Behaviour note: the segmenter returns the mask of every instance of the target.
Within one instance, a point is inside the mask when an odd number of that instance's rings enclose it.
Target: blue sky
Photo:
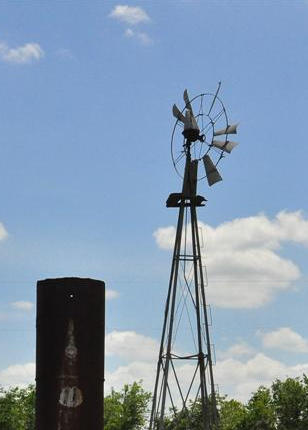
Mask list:
[[[151,389],[169,275],[172,243],[172,227],[176,224],[177,211],[164,208],[168,193],[179,191],[181,184],[173,169],[170,157],[170,141],[174,120],[170,111],[174,102],[181,106],[183,90],[187,87],[191,96],[216,89],[218,81],[222,81],[221,96],[227,107],[231,122],[240,122],[238,140],[241,144],[219,166],[224,180],[209,189],[205,183],[199,186],[209,203],[198,212],[208,240],[206,260],[209,274],[208,296],[212,306],[213,320],[212,334],[217,354],[215,373],[221,392],[244,399],[261,383],[269,383],[273,378],[299,375],[308,369],[308,335],[306,322],[308,237],[307,179],[307,69],[308,1],[156,1],[119,3],[111,1],[21,2],[2,1],[0,7],[0,57],[1,91],[0,116],[1,138],[0,283],[1,293],[0,316],[0,385],[29,383],[33,380],[35,353],[35,286],[38,279],[63,276],[83,276],[105,280],[108,289],[106,389],[142,378],[147,389]]]

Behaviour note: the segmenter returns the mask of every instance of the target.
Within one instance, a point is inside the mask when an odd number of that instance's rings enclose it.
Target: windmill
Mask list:
[[[164,430],[167,417],[175,421],[184,420],[187,430],[192,428],[192,410],[199,410],[203,430],[213,430],[218,423],[218,418],[213,370],[215,356],[210,337],[211,313],[206,301],[205,290],[207,283],[206,269],[202,262],[201,249],[204,244],[198,226],[196,208],[205,205],[206,199],[197,193],[197,182],[206,177],[209,187],[222,180],[217,165],[226,154],[230,153],[237,144],[229,139],[229,135],[237,134],[237,124],[230,125],[225,108],[218,95],[221,84],[219,83],[215,93],[203,93],[190,100],[187,90],[183,91],[185,107],[181,110],[173,104],[173,114],[176,119],[171,138],[171,152],[173,164],[176,171],[183,180],[182,192],[170,194],[165,205],[171,208],[179,208],[168,292],[165,306],[164,319],[154,388],[149,430]],[[197,168],[201,161],[201,169]]]

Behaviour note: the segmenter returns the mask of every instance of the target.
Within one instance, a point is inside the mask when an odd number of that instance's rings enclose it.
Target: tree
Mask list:
[[[303,380],[296,378],[288,378],[284,381],[277,379],[272,385],[273,400],[277,415],[277,430],[295,430],[307,429],[307,384],[307,379],[305,374]]]
[[[219,412],[220,421],[219,426],[219,430],[239,430],[243,424],[245,420],[247,413],[247,409],[242,403],[238,401],[233,399],[227,400],[225,396],[218,398]]]
[[[302,406],[303,410],[302,411],[302,416],[301,429],[303,429],[307,430],[308,428],[308,379],[306,375],[304,373],[302,380],[302,385],[304,389],[304,400]]]
[[[261,386],[252,396],[247,405],[246,410],[247,411],[244,419],[240,425],[238,429],[245,430],[273,430],[276,428],[275,425],[276,418],[274,405],[272,400],[271,393],[270,389]]]
[[[25,388],[21,388],[15,387],[8,390],[0,389],[0,430],[34,430],[35,420],[35,388],[32,384]]]
[[[304,374],[302,378],[288,378],[283,381],[278,379],[274,381],[270,388],[260,387],[251,397],[246,405],[236,400],[222,397],[217,398],[220,420],[218,430],[308,430],[308,378]],[[140,430],[148,427],[148,408],[151,395],[142,388],[141,381],[126,385],[119,391],[113,389],[109,395],[105,397],[104,402],[105,413],[104,418],[104,430]],[[34,430],[35,406],[35,387],[31,385],[26,388],[15,387],[5,390],[0,388],[0,430]],[[188,402],[187,408],[183,411],[178,411],[174,419],[173,413],[165,417],[165,430],[202,430],[202,406],[199,398],[196,402]]]
[[[146,418],[148,410],[148,406],[151,395],[142,388],[141,382],[135,382],[130,385],[126,384],[122,390],[117,392],[113,388],[110,395],[104,398],[104,430],[137,430],[142,429],[146,422]]]
[[[202,408],[201,399],[199,398],[194,402],[190,401],[188,404],[186,409],[179,411],[175,410],[176,413],[174,417],[174,410],[172,409],[169,415],[165,419],[164,425],[165,430],[203,430],[204,426],[202,418]],[[219,413],[219,424],[215,430],[239,430],[239,427],[246,415],[246,409],[244,405],[238,401],[232,399],[230,400],[226,400],[226,396],[217,396],[216,400],[218,405]],[[211,396],[209,399],[211,403]]]

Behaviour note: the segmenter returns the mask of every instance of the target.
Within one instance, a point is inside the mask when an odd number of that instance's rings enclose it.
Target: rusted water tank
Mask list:
[[[37,331],[36,354],[36,385],[37,389],[36,412],[36,430],[102,430],[103,426],[104,345],[105,327],[105,283],[98,280],[79,278],[60,278],[37,281]]]

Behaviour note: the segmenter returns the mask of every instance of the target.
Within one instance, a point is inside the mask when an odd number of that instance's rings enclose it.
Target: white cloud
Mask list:
[[[5,239],[8,235],[8,234],[3,224],[1,222],[0,224],[0,240],[1,240]]]
[[[105,377],[105,389],[106,393],[110,392],[112,387],[117,390],[122,388],[125,383],[130,383],[141,380],[143,381],[142,385],[146,391],[153,392],[156,373],[156,369],[157,363],[155,362],[133,361],[127,365],[118,367],[115,371],[111,372],[107,371]],[[193,374],[197,367],[187,363],[183,364],[182,363],[176,366],[177,371],[177,375],[180,381],[181,387],[188,389]],[[169,377],[168,384],[172,394],[173,400],[175,404],[180,404],[180,396],[176,382],[173,377],[173,372],[169,372]],[[168,394],[167,396],[167,408],[170,407]]]
[[[170,227],[166,227],[158,228],[153,234],[154,237],[158,246],[161,248],[166,250],[171,249],[174,245],[176,230],[174,226],[168,226]]]
[[[12,303],[11,302],[11,306],[15,309],[16,309],[24,311],[31,311],[33,309],[34,305],[32,302],[26,301],[17,301]]]
[[[155,363],[144,362],[140,361],[135,361],[123,366],[119,366],[115,371],[111,372],[107,370],[105,374],[105,391],[107,395],[110,392],[112,388],[119,390],[123,387],[124,384],[130,384],[136,381],[142,380],[144,389],[151,392],[153,391],[155,372]]]
[[[10,48],[5,42],[0,42],[0,56],[1,60],[8,63],[23,64],[29,63],[40,60],[44,56],[44,52],[38,43],[26,43],[25,45],[14,48]]]
[[[7,369],[0,370],[0,386],[7,388],[14,386],[24,387],[30,384],[35,383],[35,363],[31,362],[24,364],[18,364],[12,365],[6,368]]]
[[[131,25],[135,26],[139,24],[149,22],[150,19],[147,13],[140,7],[136,7],[125,5],[118,5],[114,7],[109,16],[125,23]],[[147,33],[143,31],[139,31],[131,28],[127,28],[124,33],[125,37],[134,39],[143,45],[150,45],[154,42]]]
[[[151,338],[137,333],[133,331],[113,331],[107,334],[105,344],[106,342],[106,355],[112,356],[116,356],[127,359],[132,360],[140,360],[145,361],[154,360],[157,356],[159,348],[158,342]]]
[[[273,359],[262,353],[254,353],[250,346],[242,342],[231,347],[224,354],[227,358],[218,360],[213,369],[215,382],[219,387],[220,393],[244,402],[248,400],[253,392],[261,385],[270,386],[276,378],[283,379],[287,377],[297,377],[308,373],[308,363],[302,363],[290,366],[278,360]],[[158,342],[154,339],[135,332],[115,332],[107,334],[106,343],[106,355],[129,359],[128,364],[118,366],[113,372],[106,369],[105,380],[105,390],[108,395],[112,387],[118,390],[122,388],[124,384],[134,382],[142,379],[144,388],[152,393],[155,378],[158,349]],[[35,374],[35,363],[12,365],[0,371],[0,385],[6,388],[10,386],[25,386],[34,382]],[[178,365],[177,370],[179,377],[184,384],[188,384],[196,366],[186,362]],[[177,386],[171,381],[172,391]]]
[[[134,38],[138,40],[141,44],[146,45],[150,45],[154,42],[152,40],[147,33],[143,32],[135,31],[129,28],[125,30],[125,36],[129,38]]]
[[[106,292],[106,300],[111,300],[119,297],[119,293],[116,291],[111,289],[107,289]]]
[[[263,214],[249,217],[236,219],[222,224],[215,228],[199,222],[199,225],[205,233],[206,253],[203,249],[203,261],[207,267],[209,286],[207,293],[210,302],[218,306],[233,308],[257,308],[271,301],[278,292],[290,288],[293,282],[300,277],[300,270],[294,262],[279,255],[278,251],[285,242],[292,242],[308,246],[308,221],[300,211],[294,212],[287,212],[283,211],[278,213],[274,219],[270,219]],[[171,226],[164,228],[159,228],[153,233],[158,246],[164,249],[172,249],[174,244],[175,228]]]
[[[277,360],[274,360],[262,353],[258,353],[246,361],[230,358],[218,361],[214,369],[214,378],[219,387],[221,394],[228,394],[228,396],[245,402],[260,385],[270,386],[276,378],[283,379],[287,377],[294,377],[301,376],[308,373],[308,363],[297,364],[293,366],[289,366]],[[133,382],[142,379],[144,388],[152,393],[153,389],[156,369],[156,360],[152,361],[134,360],[126,365],[120,366],[113,371],[106,370],[105,379],[105,390],[107,395],[113,386],[117,391],[122,388],[124,384]],[[13,386],[17,386],[24,387],[35,381],[35,363],[20,364],[12,365],[0,371],[0,385],[6,388]],[[177,370],[184,380],[188,380],[195,368],[189,364],[184,364]]]
[[[293,366],[289,366],[279,360],[275,360],[262,353],[257,353],[248,345],[243,342],[234,345],[220,355],[227,358],[219,359],[213,369],[215,383],[219,385],[220,394],[228,394],[229,397],[243,401],[247,401],[250,397],[252,392],[256,391],[260,385],[270,386],[276,378],[296,377],[308,372],[308,363],[297,364]],[[116,389],[121,389],[125,383],[130,383],[142,379],[144,388],[152,393],[153,389],[156,369],[156,354],[158,354],[158,344],[155,340],[136,333],[128,332],[118,332],[115,340],[108,340],[110,349],[112,344],[112,355],[132,359],[128,364],[119,366],[112,372],[107,370],[106,375],[106,392],[108,393],[113,386]],[[181,381],[188,386],[193,373],[196,367],[187,362],[178,364],[177,371]],[[176,393],[176,385],[171,379],[170,385]],[[125,340],[130,346],[126,351]],[[132,333],[132,339],[129,339],[128,333]],[[143,350],[142,345],[145,345],[145,352]],[[108,353],[110,356],[111,352],[109,349]],[[145,338],[147,342],[143,342]]]
[[[129,37],[134,37],[135,33],[132,29],[128,28],[127,30],[126,28],[125,35],[125,36],[131,38]]]
[[[217,354],[219,358],[223,359],[233,357],[239,357],[250,356],[255,353],[255,350],[249,345],[245,342],[243,341],[241,342],[233,345],[225,351],[218,351]]]
[[[265,348],[269,348],[279,349],[296,353],[304,353],[308,352],[308,341],[299,334],[292,330],[288,327],[283,327],[276,330],[267,333],[263,333],[259,331],[258,334],[262,339],[262,343]]]
[[[245,362],[231,358],[217,362],[214,371],[215,381],[219,384],[221,394],[227,394],[231,397],[236,398],[242,401],[246,401],[250,397],[251,393],[257,389],[261,385],[270,386],[273,381],[278,378],[283,379],[287,377],[295,377],[300,376],[308,371],[308,363],[299,364],[294,366],[288,366],[281,362],[273,359],[261,353],[257,353],[256,355]]]
[[[140,42],[144,45],[150,45],[154,42],[153,41],[149,36],[147,33],[143,32],[138,32],[140,33],[136,33],[138,34],[136,35]]]
[[[125,5],[116,5],[111,12],[109,16],[115,19],[117,19],[126,23],[130,25],[136,25],[142,23],[144,23],[150,21],[150,19],[147,13],[141,7],[137,7]]]

